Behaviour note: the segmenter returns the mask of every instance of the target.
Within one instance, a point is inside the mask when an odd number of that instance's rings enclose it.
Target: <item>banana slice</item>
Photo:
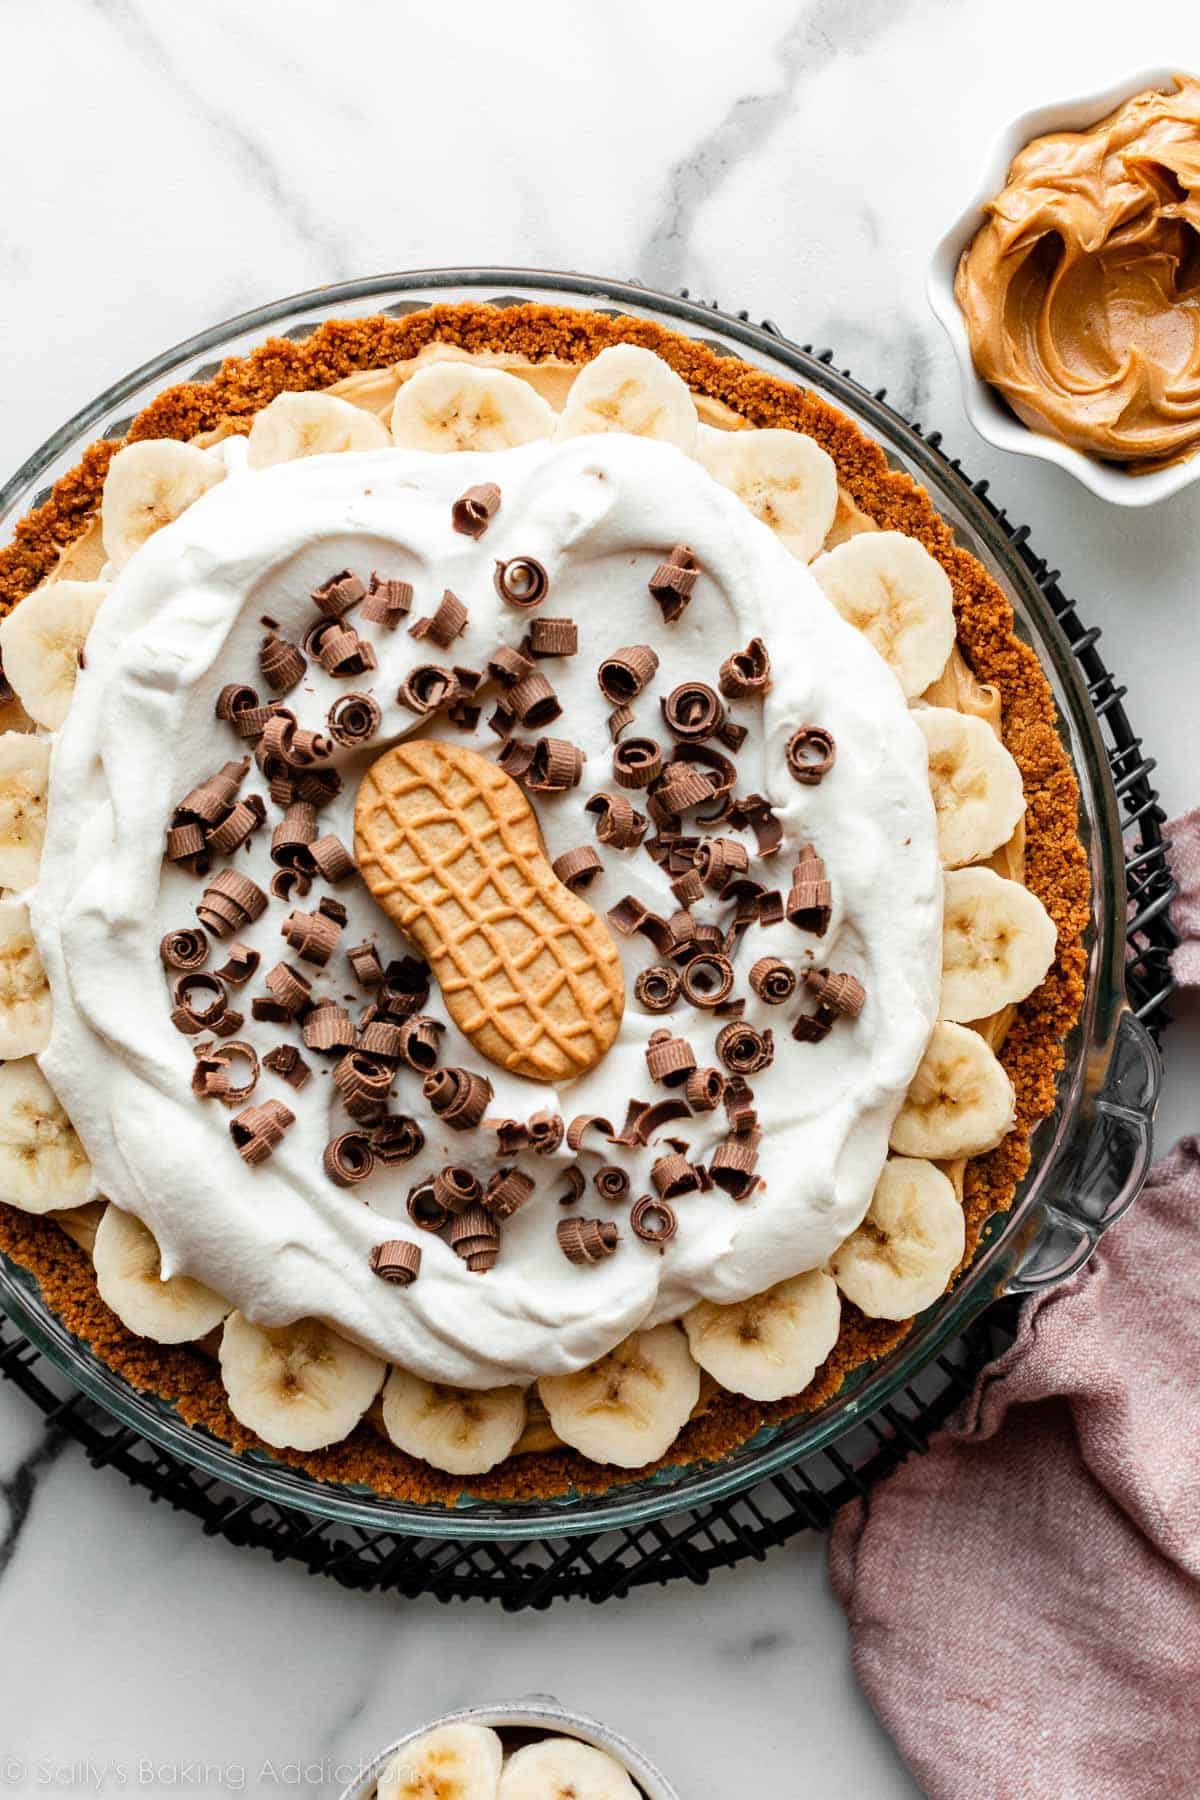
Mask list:
[[[940,674],[954,645],[955,633],[951,585],[945,572],[920,542],[897,531],[860,532],[814,560],[810,568],[831,602],[848,621],[862,632],[895,674],[908,700],[920,695]]]
[[[235,1310],[225,1321],[219,1355],[222,1376],[233,1415],[270,1445],[311,1451],[341,1440],[353,1429],[379,1390],[387,1365],[335,1333],[320,1320],[307,1319],[279,1328],[260,1327]]]
[[[483,451],[504,449],[551,436],[556,418],[549,404],[526,383],[504,371],[448,362],[430,365],[414,374],[399,390],[391,414],[391,433],[395,445],[432,452]]]
[[[965,1244],[964,1214],[951,1181],[929,1161],[894,1156],[885,1163],[864,1222],[836,1251],[829,1266],[844,1296],[869,1317],[902,1321],[922,1311],[944,1292],[963,1255]]]
[[[32,933],[27,905],[17,899],[0,899],[0,1060],[7,1061],[39,1054],[49,1043],[52,1018],[51,994],[40,954]]]
[[[48,739],[8,730],[0,735],[0,886],[19,891],[29,888],[37,879],[46,827],[46,808],[51,746]]]
[[[1057,930],[1040,900],[1027,888],[982,866],[946,871],[944,878],[943,963],[940,1016],[960,1022],[986,1018],[1007,1004],[1022,1000],[1042,982],[1054,960]]]
[[[48,730],[56,731],[65,720],[79,669],[79,655],[108,587],[107,583],[60,580],[34,590],[0,624],[0,649],[5,673],[30,717]]]
[[[256,415],[248,436],[247,460],[251,467],[260,469],[308,456],[384,448],[392,443],[384,424],[368,412],[340,398],[324,393],[282,392]]]
[[[607,1753],[575,1739],[557,1737],[524,1746],[509,1757],[500,1782],[498,1800],[640,1800],[639,1792],[624,1769]]]
[[[222,461],[203,450],[168,438],[136,442],[119,450],[110,463],[104,485],[101,510],[104,548],[114,570],[119,570],[150,536],[176,518],[226,475]]]
[[[409,1745],[402,1747],[379,1776],[376,1790],[377,1800],[497,1800],[503,1756],[502,1743],[495,1730],[467,1722],[438,1727]]]
[[[513,1451],[526,1426],[526,1405],[523,1391],[514,1385],[486,1391],[473,1391],[430,1383],[398,1367],[393,1367],[383,1390],[382,1405],[384,1424],[393,1444],[444,1472],[461,1475],[485,1473],[502,1461]]]
[[[221,1323],[230,1309],[227,1303],[203,1283],[182,1275],[163,1280],[159,1248],[151,1232],[139,1219],[109,1203],[99,1224],[92,1253],[98,1290],[103,1300],[131,1332],[161,1344],[176,1344],[201,1338]]]
[[[733,492],[753,515],[771,528],[791,553],[805,563],[818,553],[833,523],[838,505],[837,471],[833,460],[814,440],[799,432],[783,429],[752,429],[738,433],[700,428],[695,456],[716,480]]]
[[[759,1401],[772,1401],[802,1392],[837,1341],[840,1321],[840,1303],[835,1282],[822,1270],[812,1270],[780,1283],[747,1301],[725,1306],[704,1300],[690,1310],[682,1321],[694,1359],[725,1388]]]
[[[1015,1120],[1015,1094],[1012,1082],[990,1046],[979,1033],[954,1022],[938,1021],[891,1132],[890,1147],[901,1156],[945,1160],[978,1155],[998,1145],[1011,1129]]]
[[[937,816],[939,855],[944,867],[954,868],[986,858],[1009,839],[1026,811],[1021,774],[1012,756],[983,718],[941,706],[915,708],[913,718],[927,739],[930,785]]]
[[[92,1183],[92,1167],[71,1123],[32,1057],[0,1065],[0,1199],[23,1211],[36,1214],[78,1206],[88,1198]]]
[[[665,1324],[634,1334],[594,1364],[574,1374],[541,1378],[537,1388],[554,1430],[564,1442],[597,1462],[633,1469],[663,1456],[690,1416],[700,1394],[700,1377],[683,1332],[676,1324]]]
[[[631,344],[604,348],[574,379],[555,432],[557,438],[616,431],[671,442],[690,454],[696,448],[697,412],[688,386],[662,359],[645,349]]]

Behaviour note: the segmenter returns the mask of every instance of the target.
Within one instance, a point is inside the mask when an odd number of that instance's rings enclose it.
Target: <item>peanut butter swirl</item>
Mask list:
[[[1050,133],[1033,141],[1013,160],[1005,188],[985,208],[988,217],[964,253],[957,272],[955,293],[966,319],[974,361],[980,376],[1000,391],[1025,424],[1139,474],[1183,460],[1200,447],[1200,81],[1181,75],[1173,92],[1143,91],[1087,131]]]

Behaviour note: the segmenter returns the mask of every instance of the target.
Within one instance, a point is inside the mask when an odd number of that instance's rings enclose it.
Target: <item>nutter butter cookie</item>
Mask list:
[[[811,1381],[810,1398],[901,1329],[910,1239],[929,1223],[943,1287],[978,1224],[982,1156],[1014,1168],[1039,1088],[1022,1062],[1049,1017],[1039,991],[1071,992],[1083,875],[1059,815],[1064,887],[1047,881],[1047,811],[1022,819],[1021,772],[1055,792],[1053,730],[1025,757],[1021,708],[1043,717],[1045,692],[1000,627],[956,642],[950,585],[942,565],[882,500],[873,520],[851,429],[822,422],[825,444],[783,425],[789,389],[747,421],[688,389],[734,379],[696,347],[619,345],[596,320],[576,389],[554,317],[514,309],[559,367],[553,405],[523,362],[454,361],[434,350],[408,361],[302,405],[333,454],[289,461],[297,408],[254,386],[174,444],[154,436],[117,453],[98,505],[96,593],[68,599],[86,651],[57,729],[55,802],[45,813],[45,736],[0,736],[0,781],[20,790],[26,830],[0,841],[0,881],[38,891],[37,1000],[0,1078],[0,1234],[37,1264],[36,1214],[104,1190],[137,1230],[97,1233],[96,1280],[138,1340],[105,1334],[115,1360],[154,1387],[152,1343],[204,1338],[225,1317],[218,1364],[197,1348],[185,1406],[214,1429],[389,1492],[544,1491],[600,1479],[580,1459],[627,1467],[736,1443]],[[45,1142],[44,1171],[19,1169],[3,1134],[32,1109]],[[139,556],[138,485],[154,479],[164,521],[154,557]],[[28,642],[64,582],[48,579],[0,630]],[[180,682],[180,653],[198,616],[211,621],[212,665]],[[110,859],[79,861],[116,784],[120,826]],[[454,1398],[455,1436],[412,1426],[433,1389]],[[85,1337],[96,1288],[45,1289]],[[966,1140],[937,1096],[957,1081],[974,1097]],[[149,747],[134,692],[168,695]],[[94,754],[99,709],[126,722],[109,755]],[[137,1305],[147,1265],[174,1323]],[[16,657],[37,719],[39,664]],[[117,1118],[115,1067],[140,1095]],[[838,507],[842,442],[857,502]],[[1029,1007],[1015,1051],[1004,1045],[1013,1009]],[[128,1192],[120,1168],[153,1171]]]

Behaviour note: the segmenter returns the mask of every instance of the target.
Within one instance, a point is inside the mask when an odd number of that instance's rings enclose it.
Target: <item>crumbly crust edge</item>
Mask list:
[[[1021,771],[1027,800],[1026,883],[1048,908],[1058,930],[1057,961],[1044,983],[1018,1009],[999,1055],[1017,1091],[1017,1123],[1000,1147],[967,1163],[964,1185],[968,1264],[991,1215],[1007,1210],[1029,1163],[1031,1133],[1052,1109],[1067,1037],[1082,1008],[1090,886],[1087,859],[1078,834],[1078,785],[1057,729],[1054,698],[1034,651],[1015,636],[1009,601],[979,562],[957,544],[923,488],[888,464],[882,448],[821,397],[650,321],[530,304],[507,307],[438,304],[398,320],[380,316],[327,322],[301,343],[271,338],[246,357],[228,359],[212,379],[168,388],[135,418],[125,441],[157,437],[188,438],[221,425],[244,433],[255,413],[281,391],[323,389],[354,373],[409,359],[436,339],[472,349],[584,362],[612,343],[637,342],[665,359],[693,389],[725,403],[754,425],[801,429],[833,455],[842,487],[879,526],[917,537],[944,567],[952,583],[959,648],[978,679],[1000,688],[1004,739]],[[658,1464],[634,1472],[603,1467],[569,1450],[526,1453],[465,1484],[395,1449],[365,1420],[346,1440],[314,1454],[268,1449],[230,1413],[215,1361],[195,1346],[162,1347],[129,1333],[99,1298],[89,1258],[52,1221],[0,1205],[0,1250],[36,1277],[46,1304],[102,1361],[137,1389],[167,1398],[187,1424],[202,1427],[238,1451],[259,1450],[320,1480],[364,1488],[381,1498],[451,1507],[467,1490],[473,1499],[527,1502],[609,1491],[671,1467],[719,1459],[745,1444],[760,1428],[810,1412],[833,1398],[851,1372],[882,1357],[906,1337],[910,1324],[867,1319],[844,1300],[842,1330],[834,1350],[803,1395],[765,1406],[719,1389]],[[39,507],[19,521],[12,544],[0,551],[0,616],[43,580],[96,516],[108,463],[120,440],[94,443]]]

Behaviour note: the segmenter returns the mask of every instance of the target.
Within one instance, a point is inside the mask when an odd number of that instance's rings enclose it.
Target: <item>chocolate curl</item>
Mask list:
[[[376,946],[366,939],[360,944],[350,947],[345,953],[356,981],[368,988],[379,986],[384,981],[384,971]]]
[[[556,1231],[559,1246],[569,1262],[578,1265],[591,1264],[604,1260],[615,1252],[619,1241],[619,1230],[612,1221],[571,1218],[559,1221]]]
[[[814,852],[811,845],[805,845],[800,850],[785,908],[785,917],[796,927],[822,937],[828,928],[832,909],[832,889],[825,877],[824,863]]]
[[[202,827],[193,821],[168,828],[166,836],[165,853],[168,860],[179,865],[190,865],[196,875],[205,875],[211,866],[211,858],[208,853],[206,836]]]
[[[462,1068],[448,1067],[437,1069],[427,1076],[423,1085],[423,1094],[435,1114],[450,1128],[461,1131],[470,1130],[479,1125],[493,1097],[493,1086],[487,1078]]]
[[[709,1170],[713,1183],[739,1202],[747,1199],[758,1185],[756,1170],[760,1135],[756,1130],[742,1134],[731,1134],[718,1145],[710,1161]]]
[[[222,855],[232,855],[259,829],[265,820],[266,808],[260,796],[254,793],[245,799],[239,799],[223,821],[207,834],[208,849]]]
[[[682,993],[689,1002],[697,1007],[714,1008],[726,1000],[732,991],[734,980],[734,971],[728,959],[722,954],[703,951],[685,963],[681,978]]]
[[[675,687],[660,703],[664,721],[669,729],[676,737],[686,741],[701,742],[719,732],[725,723],[725,709],[716,691],[705,682],[686,682]]]
[[[647,1194],[640,1197],[632,1207],[629,1220],[634,1235],[642,1241],[663,1249],[677,1234],[677,1217],[672,1207],[665,1200]]]
[[[424,1148],[424,1135],[416,1119],[403,1115],[386,1115],[374,1125],[370,1137],[372,1148],[377,1160],[388,1167],[396,1166],[412,1159]]]
[[[516,683],[508,692],[507,704],[519,723],[530,729],[538,729],[547,725],[562,715],[562,707],[551,685],[541,671],[536,669]]]
[[[567,740],[543,737],[536,741],[529,764],[518,778],[530,793],[551,793],[564,792],[578,785],[582,776],[583,754],[579,747]],[[509,745],[506,750],[528,747]],[[499,761],[504,765],[505,757],[503,752]]]
[[[537,657],[569,657],[578,653],[578,627],[573,619],[540,617],[531,621],[528,638],[530,654]]]
[[[832,734],[822,726],[804,725],[797,729],[789,739],[785,748],[785,759],[789,772],[795,780],[803,785],[818,785],[832,767],[836,758],[836,746]]]
[[[599,842],[618,850],[636,848],[642,841],[648,825],[644,815],[635,810],[624,794],[611,794],[603,792],[593,795],[585,804],[585,811],[596,817],[596,835]]]
[[[728,812],[728,822],[736,829],[750,828],[754,834],[758,855],[768,859],[777,852],[783,841],[783,827],[766,798],[758,794],[752,794],[732,804]]]
[[[445,588],[442,598],[433,614],[418,619],[409,629],[409,635],[418,640],[429,639],[439,648],[446,649],[465,632],[469,618],[468,609],[451,590]]]
[[[397,1021],[403,1034],[403,1044],[400,1052],[401,1060],[417,1072],[426,1073],[434,1069],[438,1059],[438,1041],[445,1028],[442,1022],[425,1015],[415,1014]]]
[[[263,980],[282,1018],[280,1022],[296,1018],[311,1005],[311,985],[305,977],[285,962],[280,962],[267,972]],[[253,1010],[255,1018],[276,1018],[276,1013],[260,1012],[256,1001]]]
[[[506,561],[496,561],[493,584],[502,600],[519,609],[530,608],[540,603],[549,591],[549,578],[545,567],[534,558],[520,557]]]
[[[360,620],[379,624],[390,630],[394,630],[411,609],[414,588],[407,581],[382,578],[376,571],[371,573],[366,596],[360,610]]]
[[[751,967],[748,978],[754,993],[767,1004],[776,1005],[786,1003],[794,994],[797,984],[797,978],[793,969],[779,958],[771,956],[765,956],[758,959]]]
[[[338,572],[321,585],[311,591],[311,600],[326,617],[340,619],[353,607],[363,600],[367,590],[361,579],[348,569]]]
[[[853,1019],[860,1015],[866,999],[866,990],[860,980],[852,974],[832,971],[827,968],[805,969],[804,980],[817,1001],[818,1010]]]
[[[311,1077],[311,1069],[294,1045],[284,1044],[273,1049],[262,1058],[263,1067],[277,1075],[296,1091],[302,1089]]]
[[[201,968],[209,956],[210,946],[203,931],[193,928],[182,928],[165,934],[160,943],[160,956],[166,968],[186,973],[192,973]]]
[[[703,884],[718,894],[722,894],[730,882],[747,873],[749,861],[748,853],[743,845],[733,839],[719,836],[705,840],[697,848],[695,855],[695,868]]]
[[[330,677],[346,677],[362,675],[375,669],[378,663],[372,645],[358,635],[357,630],[334,621],[325,621],[306,637],[323,669]]]
[[[435,1198],[433,1180],[426,1180],[413,1187],[407,1196],[406,1207],[410,1221],[420,1229],[432,1232],[440,1232],[449,1222],[450,1214]]]
[[[603,867],[600,858],[591,846],[581,846],[567,851],[555,858],[552,864],[553,871],[560,882],[572,892],[578,892],[587,887]]]
[[[593,1175],[593,1184],[602,1198],[611,1203],[618,1204],[624,1201],[628,1196],[630,1188],[630,1179],[628,1173],[616,1164],[606,1164]]]
[[[535,664],[519,650],[510,646],[500,645],[490,656],[487,663],[488,674],[505,688],[511,688],[534,672]]]
[[[304,1045],[315,1052],[336,1054],[354,1047],[355,1032],[346,1009],[336,1002],[324,1001],[307,1012],[302,1024],[301,1033]]]
[[[680,979],[676,970],[667,964],[655,964],[641,970],[634,983],[634,995],[645,1011],[655,1014],[670,1011],[679,995]]]
[[[737,770],[729,757],[709,744],[677,743],[672,750],[671,764],[691,767],[705,774],[713,804],[710,810],[696,815],[696,825],[719,824],[731,815],[733,791],[737,781]]]
[[[770,1064],[774,1056],[773,1035],[770,1030],[760,1032],[742,1020],[735,1020],[724,1026],[717,1036],[715,1048],[720,1060],[731,1073],[746,1075],[756,1073]]]
[[[725,1088],[725,1079],[721,1071],[714,1067],[694,1069],[688,1076],[684,1088],[684,1095],[693,1112],[705,1112],[715,1110],[720,1103]]]
[[[327,883],[336,884],[354,872],[356,865],[350,852],[336,835],[328,834],[316,839],[310,846],[309,855],[316,871]]]
[[[291,912],[281,925],[281,933],[290,947],[304,960],[322,968],[326,966],[339,941],[341,925],[323,910],[319,909],[313,913]]]
[[[477,540],[484,532],[501,506],[501,489],[494,483],[474,484],[453,502],[451,510],[451,520],[454,531]]]
[[[290,692],[303,680],[307,667],[307,661],[299,646],[270,632],[263,638],[259,652],[259,664],[262,675],[268,686],[274,693],[282,695]]]
[[[340,1058],[333,1071],[333,1082],[344,1102],[349,1108],[352,1103],[364,1102],[378,1108],[386,1099],[392,1084],[394,1069],[390,1062],[356,1046]]]
[[[215,715],[217,719],[233,725],[239,736],[256,736],[263,726],[258,725],[256,729],[242,730],[242,721],[257,717],[259,711],[270,710],[260,708],[259,696],[255,689],[245,684],[233,683],[225,685],[220,691],[215,704]]]
[[[565,1131],[564,1122],[560,1115],[543,1110],[532,1114],[527,1123],[529,1144],[535,1153],[543,1156],[553,1154],[563,1142]]]
[[[430,974],[428,966],[423,960],[409,956],[388,963],[385,972],[385,980],[376,997],[376,1003],[379,1013],[398,1022],[408,1020],[418,1013],[428,999],[430,984]]]
[[[683,762],[673,761],[666,766],[654,787],[650,813],[655,817],[655,806],[668,817],[673,818],[709,800],[713,793],[711,778],[707,773]]]
[[[242,986],[257,970],[261,961],[260,953],[244,944],[236,942],[230,946],[226,963],[214,972],[229,985]]]
[[[721,664],[718,684],[721,692],[727,699],[736,700],[762,697],[771,685],[771,667],[768,653],[763,639],[756,637],[751,639],[745,649],[734,653]]]
[[[233,1040],[216,1047],[209,1044],[196,1047],[197,1060],[193,1075],[192,1090],[200,1098],[218,1097],[228,1106],[240,1105],[249,1099],[259,1080],[259,1058],[251,1044]],[[240,1082],[233,1082],[230,1073],[231,1067],[240,1061],[245,1064],[245,1072]]]
[[[516,1168],[504,1168],[493,1173],[488,1182],[482,1201],[485,1210],[499,1221],[507,1220],[527,1202],[533,1193],[535,1185],[531,1177]]]
[[[646,1063],[651,1079],[669,1088],[681,1087],[696,1066],[695,1052],[687,1041],[672,1035],[669,1030],[661,1029],[651,1034],[645,1050]]]
[[[374,1170],[375,1159],[366,1136],[362,1132],[352,1131],[340,1135],[326,1145],[323,1155],[323,1166],[328,1177],[336,1186],[344,1188],[355,1185],[368,1178]]]
[[[781,922],[784,916],[784,906],[783,897],[777,889],[762,893],[757,908],[758,923],[763,926],[769,926]]]
[[[423,664],[409,671],[397,694],[397,702],[421,717],[443,707],[453,704],[461,695],[460,683],[452,671],[435,664]]]
[[[636,897],[626,895],[608,911],[607,917],[615,928],[624,935],[643,934],[649,939],[660,956],[669,954],[674,943],[674,937],[670,923],[647,909]]]
[[[474,1205],[452,1220],[450,1228],[450,1245],[472,1273],[485,1273],[495,1266],[498,1256],[499,1230],[496,1221],[479,1205]]]
[[[753,1103],[753,1092],[744,1078],[739,1075],[731,1075],[725,1085],[724,1097],[725,1108],[731,1131],[740,1135],[758,1129],[758,1116]]]
[[[341,779],[336,769],[327,768],[318,770],[304,770],[295,777],[292,794],[288,798],[304,800],[319,808],[336,798],[342,789]],[[329,740],[319,740],[327,744]]]
[[[601,1114],[586,1114],[575,1115],[567,1126],[566,1135],[567,1147],[576,1153],[581,1149],[584,1136],[589,1129],[596,1129],[605,1137],[611,1140],[613,1129],[611,1122]]]
[[[484,1127],[496,1131],[498,1152],[504,1156],[513,1156],[529,1148],[529,1130],[525,1122],[512,1119],[484,1120]]]
[[[294,801],[286,808],[283,819],[273,828],[270,854],[273,862],[281,868],[293,868],[308,869],[312,863],[307,851],[317,836],[316,811],[310,802]]]
[[[401,1062],[405,1038],[403,1027],[391,1021],[373,1018],[365,1023],[360,1023],[358,1038],[358,1048],[373,1057],[381,1058],[393,1064]]]
[[[610,739],[614,744],[620,741],[623,734],[635,721],[634,709],[629,704],[624,704],[612,710],[607,721]]]
[[[621,788],[633,790],[645,789],[658,779],[662,769],[662,750],[655,740],[643,737],[625,739],[614,748],[612,761],[614,778]]]
[[[671,882],[672,892],[680,907],[686,909],[702,900],[704,895],[703,883],[694,869],[688,869]]]
[[[682,1150],[671,1150],[668,1154],[657,1159],[651,1167],[651,1180],[660,1199],[669,1200],[700,1189],[703,1183],[699,1171]]]
[[[422,1254],[420,1247],[406,1240],[394,1239],[372,1246],[369,1257],[370,1267],[380,1278],[395,1285],[406,1287],[412,1284],[419,1274]]]
[[[267,895],[249,878],[233,870],[224,870],[206,886],[201,900],[196,907],[197,916],[204,927],[215,937],[224,938],[260,917],[268,904]]]
[[[673,623],[680,617],[688,604],[700,570],[696,556],[686,544],[675,544],[667,558],[655,570],[648,583],[650,593],[658,601],[665,623]]]
[[[231,1120],[229,1127],[232,1139],[244,1161],[252,1167],[267,1160],[281,1141],[285,1132],[294,1122],[296,1116],[278,1100],[268,1100],[259,1104],[246,1107]]]
[[[348,693],[338,698],[330,709],[327,718],[327,728],[330,736],[343,747],[356,748],[366,743],[378,732],[382,718],[382,710],[371,695],[359,693]]]
[[[642,644],[620,648],[602,661],[597,671],[597,681],[603,696],[615,706],[627,704],[637,697],[654,676],[659,666],[659,658],[651,646]]]
[[[576,1165],[571,1165],[564,1173],[567,1186],[565,1190],[559,1197],[559,1206],[575,1205],[581,1198],[586,1188],[586,1182],[582,1172]]]
[[[172,822],[175,827],[188,821],[212,829],[225,817],[237,798],[238,791],[250,767],[249,757],[225,763],[221,769],[201,782],[188,793],[175,809]]]
[[[463,1165],[447,1164],[434,1176],[433,1189],[435,1202],[448,1214],[454,1216],[462,1214],[469,1206],[477,1205],[482,1201],[483,1191],[482,1185],[476,1176]]]

